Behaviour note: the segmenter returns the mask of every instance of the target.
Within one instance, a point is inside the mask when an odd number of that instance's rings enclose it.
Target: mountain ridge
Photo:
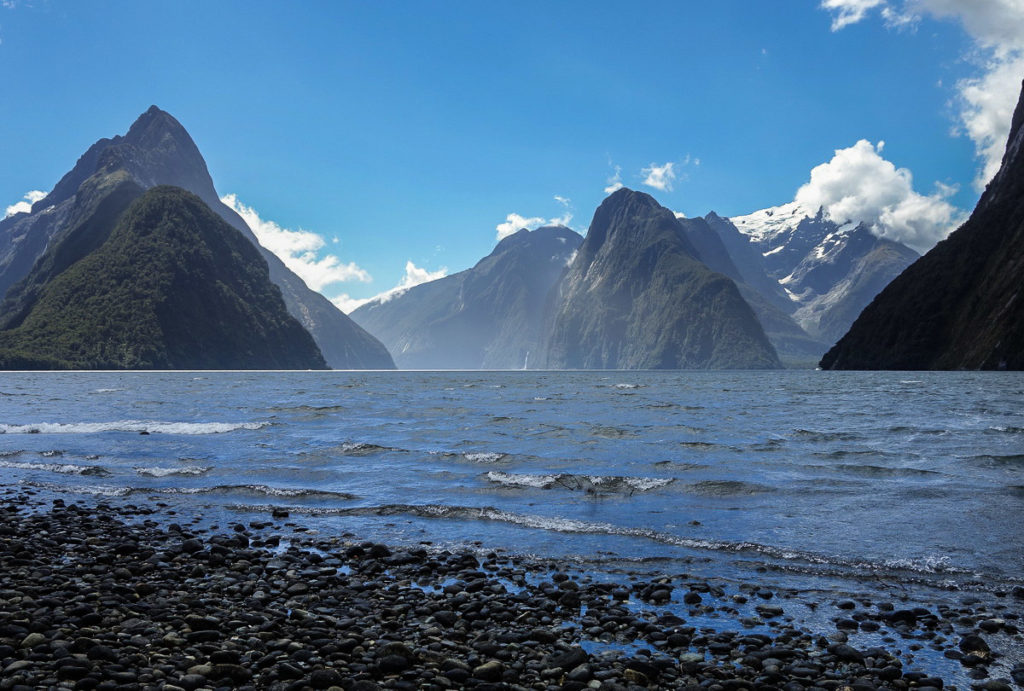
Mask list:
[[[256,246],[268,265],[272,282],[279,286],[288,311],[312,334],[330,366],[340,369],[394,369],[394,362],[385,347],[336,308],[326,297],[310,289],[274,254],[260,245],[251,230],[240,216],[220,201],[202,155],[189,134],[173,116],[153,105],[136,119],[126,134],[99,140],[87,150],[47,196],[34,204],[30,214],[19,214],[0,223],[0,297],[28,273],[53,239],[66,225],[76,190],[95,172],[111,173],[119,169],[126,170],[143,189],[160,184],[170,184],[194,193],[216,213]]]
[[[1024,297],[1021,293],[1021,278],[1024,274],[1024,83],[1011,123],[1011,127],[1000,169],[989,183],[968,220],[896,278],[867,306],[842,338],[821,358],[822,369],[1007,369],[1024,370]]]

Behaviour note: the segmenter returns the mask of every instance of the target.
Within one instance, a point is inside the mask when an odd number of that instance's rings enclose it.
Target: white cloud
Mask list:
[[[860,140],[853,147],[837,150],[830,161],[817,166],[811,171],[810,180],[797,191],[795,202],[812,211],[821,208],[836,223],[862,222],[869,226],[875,235],[903,243],[920,252],[926,251],[964,221],[964,213],[946,200],[957,190],[947,185],[939,185],[932,195],[922,195],[914,190],[911,172],[905,168],[898,168],[880,155],[885,142],[873,145],[866,140]]]
[[[36,202],[46,197],[48,193],[37,190],[33,190],[28,192],[24,195],[23,200],[6,207],[4,219],[17,213],[27,213],[31,212],[32,205]]]
[[[385,302],[402,294],[414,286],[442,278],[447,275],[448,269],[444,267],[432,272],[426,269],[418,267],[411,261],[407,261],[404,275],[400,281],[395,287],[370,298],[360,299],[352,298],[346,293],[332,299],[332,303],[344,313],[349,314],[362,305],[372,301]]]
[[[544,226],[568,226],[573,217],[571,200],[561,195],[555,195],[553,199],[563,207],[563,213],[559,216],[546,219],[542,217],[525,217],[514,212],[507,215],[505,221],[496,225],[497,235],[496,240],[499,242],[505,238],[523,229],[532,230]]]
[[[641,184],[663,191],[671,191],[673,182],[676,178],[675,163],[670,161],[660,166],[654,163],[642,169],[641,174],[646,177]]]
[[[885,4],[886,0],[822,0],[821,8],[836,12],[833,18],[832,31],[838,31],[848,25],[861,21],[871,9]]]
[[[824,0],[820,7],[837,13],[833,21],[833,31],[862,20],[870,9],[880,7],[883,18],[890,27],[903,27],[917,24],[924,15],[960,22],[980,50],[980,56],[971,56],[979,72],[977,76],[958,81],[956,87],[959,110],[959,131],[967,135],[972,141],[981,164],[974,186],[980,191],[998,170],[1008,135],[1013,110],[1021,90],[1021,81],[1024,76],[1024,0]]]
[[[614,168],[614,174],[606,180],[606,186],[604,189],[605,194],[611,194],[624,187],[623,183],[621,181],[621,166],[615,165]]]
[[[299,276],[312,290],[321,291],[324,287],[335,283],[353,281],[368,282],[372,280],[368,273],[353,262],[343,263],[337,256],[329,254],[319,258],[318,253],[325,245],[324,239],[314,232],[303,230],[289,230],[272,221],[262,219],[254,209],[241,203],[233,193],[221,197],[221,201],[238,213],[256,236],[261,245],[279,257],[287,267]]]
[[[497,234],[497,240],[499,241],[525,228],[529,230],[535,229],[541,226],[545,223],[545,219],[541,217],[524,217],[514,212],[507,214],[505,222],[501,223],[496,226]]]

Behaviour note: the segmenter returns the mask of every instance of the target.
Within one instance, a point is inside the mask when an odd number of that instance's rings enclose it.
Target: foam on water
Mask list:
[[[161,467],[142,467],[138,466],[133,468],[138,475],[160,478],[174,476],[197,476],[204,475],[212,469],[212,466]]]
[[[616,476],[580,475],[567,473],[551,474],[537,474],[511,473],[499,471],[490,471],[484,475],[488,481],[502,486],[544,489],[552,489],[556,488],[594,493],[635,492],[644,492],[665,487],[673,482],[675,478],[634,477]]]
[[[101,476],[110,475],[109,471],[102,467],[60,463],[16,462],[0,460],[0,468],[5,468],[21,470],[36,470],[61,474],[89,476]]]
[[[140,432],[183,435],[221,434],[241,430],[257,430],[267,426],[268,422],[239,422],[235,423],[223,422],[178,422],[156,421],[121,420],[105,422],[46,422],[27,424],[0,424],[0,434],[95,434],[107,432]]]

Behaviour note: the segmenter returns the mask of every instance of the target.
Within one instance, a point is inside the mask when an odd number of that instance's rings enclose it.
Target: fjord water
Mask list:
[[[1024,562],[1020,527],[1024,512],[1024,377],[1020,373],[620,372],[239,372],[4,373],[0,381],[0,488],[10,494],[25,490],[75,501],[88,494],[109,502],[170,504],[182,515],[201,514],[213,522],[269,520],[272,507],[287,507],[294,521],[323,533],[345,533],[392,542],[485,547],[580,562],[590,569],[630,568],[748,578],[833,580],[855,578],[1000,591],[1020,583]]]

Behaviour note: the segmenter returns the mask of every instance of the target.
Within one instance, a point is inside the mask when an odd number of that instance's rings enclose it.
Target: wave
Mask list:
[[[576,475],[567,473],[551,474],[529,474],[509,473],[498,471],[489,471],[485,476],[488,481],[501,486],[546,489],[544,490],[559,488],[590,493],[624,493],[645,492],[663,487],[674,482],[674,478],[657,478],[641,477]]]
[[[85,486],[70,486],[51,483],[23,483],[30,486],[57,491],[90,494],[101,496],[122,497],[139,494],[146,495],[187,495],[236,494],[287,499],[328,499],[349,501],[359,499],[357,495],[335,491],[300,488],[285,488],[254,484],[238,485],[220,485],[208,487],[134,487],[99,485]]]
[[[269,412],[279,413],[281,412],[310,413],[319,415],[337,412],[342,412],[346,410],[346,407],[341,405],[325,405],[321,406],[305,405],[298,405],[294,406],[275,406],[265,409]]]
[[[405,450],[371,443],[357,442],[345,442],[329,450],[343,455],[356,456],[364,456],[384,452],[400,452]]]
[[[985,454],[968,457],[970,460],[979,461],[992,462],[1000,464],[1024,464],[1024,454]]]
[[[697,494],[712,496],[725,496],[750,495],[776,491],[775,488],[758,484],[732,480],[707,480],[685,486],[690,491]]]
[[[173,476],[197,476],[205,474],[211,470],[212,466],[161,467],[137,467],[132,468],[136,473],[140,475],[159,478]]]
[[[794,438],[805,439],[811,441],[819,441],[823,442],[834,441],[855,441],[864,438],[860,434],[848,432],[837,432],[831,431],[827,432],[802,429],[794,429],[793,434]]]
[[[354,500],[357,496],[349,493],[326,490],[299,488],[286,488],[255,484],[244,485],[219,485],[210,487],[188,488],[132,488],[132,493],[150,493],[192,495],[219,494],[248,494],[260,496],[287,498]]]
[[[62,474],[66,474],[86,476],[106,476],[110,474],[106,469],[100,466],[89,466],[61,463],[16,462],[0,460],[0,467],[5,468],[24,470],[38,470]]]
[[[608,523],[591,522],[574,519],[515,513],[488,506],[476,507],[430,504],[419,505],[401,504],[354,507],[288,507],[293,513],[321,516],[358,517],[406,515],[429,519],[481,521],[493,521],[527,528],[568,534],[617,536],[644,539],[666,545],[696,550],[738,554],[754,554],[787,562],[801,562],[809,564],[840,566],[845,568],[876,572],[879,568],[931,574],[970,574],[974,573],[951,564],[947,556],[926,556],[918,558],[894,559],[878,562],[861,559],[827,555],[748,541],[733,541],[684,537],[652,529],[618,526]],[[239,505],[232,508],[247,511],[270,511],[278,506]]]
[[[463,458],[471,462],[476,463],[488,464],[500,462],[506,458],[508,454],[497,452],[472,452],[462,454]]]
[[[706,464],[666,460],[655,462],[654,465],[659,468],[670,468],[677,471],[689,471],[705,469],[709,468],[710,466]]]
[[[268,426],[268,422],[201,422],[197,423],[181,422],[121,420],[105,422],[78,422],[72,423],[46,422],[30,424],[0,424],[0,434],[93,434],[107,432],[139,432],[184,435],[198,435],[227,433],[239,430],[255,430]]]
[[[591,430],[593,436],[609,439],[615,439],[630,438],[638,436],[636,432],[632,430],[610,426],[594,426]]]
[[[988,428],[987,432],[991,432],[1003,434],[1011,434],[1015,435],[1024,433],[1024,428],[1012,426],[995,425]]]
[[[889,467],[864,464],[841,464],[833,467],[838,470],[868,477],[908,477],[938,475],[943,474],[937,471],[906,467]]]

